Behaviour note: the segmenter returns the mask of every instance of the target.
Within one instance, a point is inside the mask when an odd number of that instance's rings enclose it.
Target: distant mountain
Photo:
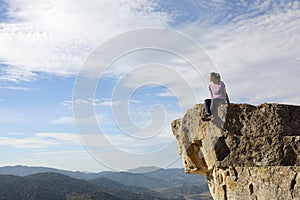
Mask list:
[[[170,168],[168,169],[160,169],[155,171],[144,173],[143,175],[153,178],[154,178],[166,181],[170,183],[175,187],[175,186],[192,185],[199,185],[206,184],[206,177],[196,174],[186,174],[183,169],[175,168]]]
[[[159,170],[151,172],[140,174],[137,173],[119,172],[106,173],[106,174],[102,176],[128,186],[141,187],[149,189],[161,194],[163,198],[176,199],[212,199],[211,197],[200,197],[201,193],[209,192],[208,186],[205,177],[197,175],[185,174],[182,169],[159,169]]]
[[[93,173],[87,173],[76,171],[76,172],[58,169],[53,168],[41,167],[33,167],[18,165],[16,166],[12,166],[0,167],[0,174],[5,175],[28,176],[26,175],[28,175],[40,173],[47,173],[49,172],[63,174],[74,178],[79,179],[91,180],[101,176],[101,174],[105,174],[107,172]]]
[[[94,184],[99,186],[103,186],[109,188],[116,188],[120,189],[125,190],[136,192],[146,192],[150,193],[153,192],[152,190],[142,187],[128,185],[124,185],[120,183],[104,177],[100,177],[90,181],[88,181]]]
[[[140,167],[128,170],[125,172],[134,173],[144,173],[156,171],[161,169],[163,169],[158,167],[152,166],[148,166],[150,167]]]
[[[103,175],[103,177],[105,177],[114,181],[120,182],[121,184],[134,186],[138,186],[147,188],[151,189],[164,188],[169,187],[169,183],[165,181],[160,179],[156,179],[151,177],[146,176],[143,174],[136,173],[120,172],[115,172],[113,173],[108,173]]]
[[[183,170],[175,168],[173,169],[160,169],[155,171],[144,173],[140,173],[118,172],[108,172],[100,176],[105,177],[123,184],[128,185],[138,186],[145,187],[150,189],[167,188],[171,186],[174,187],[188,185],[199,185],[206,184],[206,178],[203,176],[191,174],[185,174]]]
[[[0,175],[0,199],[11,200],[25,200],[29,199],[34,200],[39,200],[43,199],[52,200],[68,199],[72,200],[79,199],[89,199],[94,200],[98,199],[115,200],[135,200],[139,199],[152,200],[152,199],[163,200],[164,198],[156,196],[151,195],[151,190],[149,193],[138,191],[140,192],[135,192],[109,187],[100,183],[96,184],[89,182],[85,180],[81,180],[72,178],[65,175],[53,173],[41,173],[22,177],[10,175]],[[115,183],[116,185],[120,185],[119,183]]]
[[[198,184],[206,180],[204,176],[189,174],[185,174],[183,169],[177,168],[170,169],[166,169],[155,167],[142,167],[130,170],[126,172],[117,172],[105,171],[97,173],[89,173],[76,171],[76,172],[58,169],[53,168],[41,167],[33,167],[18,165],[16,166],[10,166],[0,167],[0,174],[5,175],[27,176],[28,175],[40,173],[45,173],[49,172],[62,174],[78,179],[92,180],[96,178],[102,177],[115,176],[111,174],[121,175],[122,176],[126,173],[131,176],[133,173],[138,174],[142,174],[148,177],[154,178],[174,183],[181,185],[186,184]],[[149,171],[151,172],[138,173],[138,171]]]
[[[112,172],[108,171],[96,173],[73,172],[69,171],[50,168],[40,167],[13,166],[15,167],[0,167],[0,174],[24,176],[25,180],[34,181],[35,184],[45,185],[44,192],[57,190],[56,186],[63,187],[57,180],[61,181],[63,183],[67,182],[73,188],[77,187],[76,191],[80,193],[82,199],[90,199],[91,192],[97,197],[114,194],[116,190],[120,193],[128,193],[127,195],[131,196],[131,193],[138,193],[142,195],[151,196],[157,198],[178,199],[210,199],[209,192],[206,180],[204,176],[188,174],[185,174],[183,169],[174,168],[172,169],[166,169],[151,167],[146,167],[130,170],[126,172]],[[65,193],[54,193],[57,195],[63,195],[75,192],[66,190]],[[91,187],[91,191],[81,190],[86,188]],[[150,168],[150,172],[136,173],[140,171],[148,171]],[[78,182],[81,187],[75,186]],[[205,194],[206,192],[205,198],[200,195]],[[50,181],[48,184],[45,180]],[[72,186],[73,181],[75,185]],[[100,192],[97,190],[101,188]],[[100,193],[104,191],[107,193]],[[0,200],[1,200],[1,192],[0,194]],[[153,169],[158,169],[154,171]]]
[[[60,192],[59,191],[55,192],[44,187],[42,187],[28,180],[23,177],[19,177],[11,175],[0,175],[0,199],[3,200],[13,200],[38,199],[42,199],[44,198],[50,200],[55,199],[59,200],[64,198],[64,194]]]

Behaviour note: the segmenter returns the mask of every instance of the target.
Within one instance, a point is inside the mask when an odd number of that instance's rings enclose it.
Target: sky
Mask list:
[[[300,2],[295,0],[236,0],[232,1],[218,0],[207,1],[201,0],[56,0],[1,0],[0,5],[0,149],[1,155],[0,166],[23,165],[52,167],[75,171],[126,170],[142,166],[156,166],[166,168],[183,166],[177,150],[177,143],[171,132],[171,121],[183,116],[185,111],[209,96],[207,87],[209,71],[218,71],[226,85],[231,102],[258,105],[265,102],[300,105],[300,55]]]

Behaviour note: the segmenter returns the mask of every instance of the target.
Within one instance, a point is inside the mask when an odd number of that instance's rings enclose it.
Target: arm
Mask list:
[[[209,88],[210,96],[211,100],[213,98],[213,94],[210,87]]]
[[[224,95],[226,98],[227,103],[230,104],[230,101],[228,95],[226,91],[226,88],[224,84],[223,89]]]

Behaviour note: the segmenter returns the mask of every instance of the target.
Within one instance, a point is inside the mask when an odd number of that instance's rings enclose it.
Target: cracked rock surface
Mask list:
[[[204,122],[200,119],[204,109],[202,104],[198,104],[187,111],[183,118],[172,121],[172,131],[178,142],[178,151],[182,158],[185,172],[199,174],[206,176],[210,189],[211,194],[215,200],[228,199],[269,199],[300,199],[300,106],[277,104],[265,104],[257,106],[242,104],[221,105],[218,109],[218,113],[215,113],[212,120],[208,122]]]

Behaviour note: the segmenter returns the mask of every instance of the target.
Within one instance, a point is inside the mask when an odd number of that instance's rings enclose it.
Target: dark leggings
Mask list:
[[[211,114],[211,99],[205,99],[204,101],[204,105],[205,111],[206,113]]]
[[[227,102],[223,99],[215,98],[217,99],[206,99],[204,100],[204,104],[205,112],[209,114],[213,114],[215,110],[216,110],[219,105],[224,103]]]

